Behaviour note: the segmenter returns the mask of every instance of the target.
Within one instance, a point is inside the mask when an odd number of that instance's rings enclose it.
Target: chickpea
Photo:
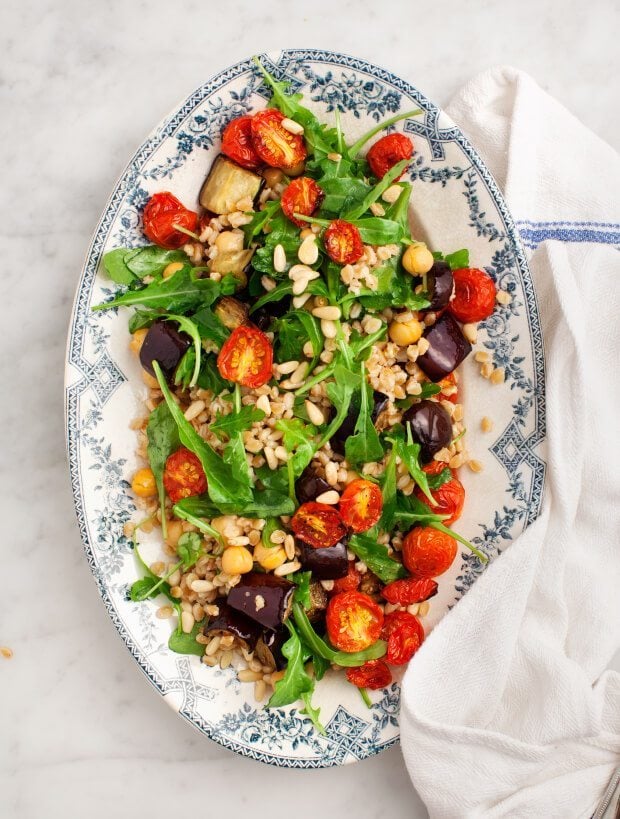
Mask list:
[[[183,528],[182,521],[178,520],[169,520],[167,526],[167,533],[166,542],[171,548],[176,548],[179,539],[183,533]]]
[[[251,571],[253,567],[253,561],[252,556],[248,549],[243,546],[230,546],[224,552],[221,559],[222,569],[226,574],[230,575],[243,574]]]
[[[243,234],[239,232],[227,230],[220,233],[215,240],[215,245],[220,253],[242,250],[243,248]]]
[[[392,321],[389,326],[389,337],[395,343],[400,346],[407,346],[416,343],[420,338],[422,334],[422,325],[414,318],[407,322]]]
[[[142,372],[142,379],[146,386],[152,389],[159,389],[159,384],[156,378],[149,373],[143,369]]]
[[[262,568],[268,571],[273,570],[284,563],[287,559],[285,550],[281,546],[265,547],[260,541],[254,548],[254,560],[260,564]]]
[[[408,246],[402,257],[402,263],[405,270],[412,275],[422,275],[428,272],[433,265],[434,261],[433,256],[424,243],[416,243]]]
[[[183,268],[183,263],[179,262],[170,262],[164,269],[162,273],[163,278],[167,279],[173,276],[177,272]]]
[[[284,174],[280,169],[276,168],[266,168],[262,174],[265,180],[268,187],[273,188],[284,180]]]
[[[144,468],[139,470],[134,474],[131,485],[133,492],[140,497],[145,498],[154,497],[157,493],[157,488],[154,475],[150,468]]]
[[[148,330],[147,328],[142,328],[135,331],[132,336],[129,346],[134,354],[139,355],[140,351]]]

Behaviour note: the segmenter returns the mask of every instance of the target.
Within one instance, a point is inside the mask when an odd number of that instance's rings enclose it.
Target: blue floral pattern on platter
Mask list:
[[[137,569],[124,525],[137,517],[127,479],[136,467],[135,434],[127,425],[139,412],[141,382],[138,366],[127,350],[126,312],[91,313],[90,307],[111,293],[111,283],[98,273],[102,253],[116,246],[142,244],[141,210],[154,190],[170,189],[190,206],[218,147],[221,130],[230,119],[264,106],[269,93],[250,59],[216,75],[190,96],[144,141],[118,182],[93,237],[77,291],[69,336],[66,367],[66,420],[70,473],[79,527],[90,566],[109,615],[143,672],[181,716],[223,746],[258,760],[287,767],[322,767],[349,763],[378,753],[398,740],[399,683],[373,694],[373,707],[369,711],[353,688],[329,673],[317,691],[326,733],[320,736],[297,708],[266,710],[253,703],[252,686],[240,685],[232,669],[208,669],[195,657],[179,657],[166,649],[170,625],[154,617],[155,603],[132,604],[127,593]],[[478,376],[472,359],[464,363],[462,378],[470,449],[486,463],[482,475],[462,475],[469,498],[459,529],[493,559],[540,513],[545,473],[544,355],[535,293],[521,245],[501,194],[481,160],[451,120],[404,80],[362,60],[321,50],[290,50],[260,57],[277,79],[286,79],[328,123],[339,110],[345,131],[351,138],[398,111],[419,107],[423,115],[400,122],[395,128],[412,135],[416,149],[409,175],[414,184],[412,222],[416,234],[444,252],[469,246],[473,265],[483,267],[512,298],[498,308],[479,330],[479,344],[506,373],[506,384],[495,388]],[[425,627],[431,629],[485,569],[480,561],[465,551],[442,580]],[[494,415],[497,437],[485,436],[476,428],[481,415]],[[155,535],[141,546],[147,556],[160,554]]]

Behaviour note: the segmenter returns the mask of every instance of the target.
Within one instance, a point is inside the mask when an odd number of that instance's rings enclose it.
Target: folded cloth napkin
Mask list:
[[[620,761],[620,675],[606,669],[618,647],[620,632],[620,516],[619,465],[620,254],[620,162],[617,154],[537,86],[529,76],[510,68],[499,68],[473,79],[453,100],[447,111],[477,148],[503,189],[526,246],[533,251],[530,260],[543,325],[547,379],[547,474],[542,515],[486,571],[458,605],[440,623],[412,661],[403,681],[401,728],[403,753],[412,781],[433,817],[590,817]]]

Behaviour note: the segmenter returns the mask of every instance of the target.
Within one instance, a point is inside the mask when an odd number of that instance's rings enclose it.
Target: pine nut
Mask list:
[[[276,529],[270,536],[270,542],[274,544],[278,545],[283,543],[286,537],[286,532],[280,529]]]
[[[173,611],[172,607],[168,605],[164,605],[157,609],[156,613],[156,617],[160,619],[169,619],[173,615]]]
[[[322,411],[319,407],[309,400],[305,400],[305,406],[310,422],[316,426],[320,426],[325,423],[325,419],[324,415]]]
[[[482,366],[480,372],[483,378],[489,379],[494,371],[494,367],[490,361],[486,361]]]
[[[254,697],[257,702],[261,702],[264,698],[267,690],[265,681],[262,679],[260,679],[255,682],[254,689]]]
[[[379,331],[383,327],[383,322],[379,318],[371,316],[366,316],[362,322],[363,328],[368,335],[372,334]]]
[[[477,323],[465,323],[462,327],[463,334],[468,341],[472,344],[475,344],[477,340]]]
[[[299,570],[301,566],[300,562],[295,560],[290,562],[284,563],[275,569],[273,573],[277,576],[283,576],[294,573]]]
[[[342,158],[341,154],[336,152],[330,152],[326,155],[328,160],[337,162],[341,160]]]
[[[296,264],[290,268],[288,276],[293,281],[300,279],[304,279],[317,278],[320,274],[305,264]]]
[[[332,591],[334,587],[334,580],[321,580],[320,582],[325,591]]]
[[[275,448],[275,454],[278,459],[282,461],[287,462],[289,456],[287,450],[281,444]]]
[[[390,204],[396,202],[402,192],[402,189],[399,185],[395,184],[389,187],[385,190],[381,196],[382,200]]]
[[[253,671],[250,669],[245,669],[238,672],[237,676],[240,682],[257,682],[258,680],[262,680],[262,671]]]
[[[419,604],[419,609],[418,613],[420,617],[424,617],[427,616],[430,610],[430,603],[427,601],[423,601],[423,602]]]
[[[269,446],[265,446],[263,452],[268,465],[271,470],[275,470],[279,467],[279,462],[276,456],[273,448]]]
[[[330,505],[334,505],[338,503],[340,499],[339,493],[335,490],[329,490],[316,497],[316,502],[325,504]]]
[[[499,367],[493,370],[490,376],[490,381],[495,385],[499,384],[504,383],[505,379],[505,373],[504,368]]]
[[[298,258],[303,264],[310,265],[314,264],[318,258],[318,248],[314,234],[312,234],[305,239],[304,239],[298,250]]]
[[[311,293],[301,293],[303,294],[293,297],[292,302],[294,309],[301,309],[311,296]]]
[[[370,210],[374,216],[381,217],[385,215],[385,210],[379,202],[375,202],[370,205]]]
[[[419,605],[421,604],[412,604],[407,607],[407,612],[413,615],[417,615],[419,611]]]
[[[305,361],[299,364],[299,365],[291,375],[290,378],[291,383],[298,385],[302,383],[306,377],[308,370],[309,364]]]
[[[256,407],[260,410],[264,412],[266,416],[271,416],[271,405],[269,399],[266,395],[261,395],[258,399],[256,403]]]
[[[214,587],[212,583],[209,581],[201,579],[198,579],[193,581],[190,587],[192,591],[199,593],[205,593],[213,590]]]
[[[230,666],[233,658],[233,652],[229,650],[223,652],[220,658],[220,669],[224,669]]]
[[[314,356],[314,349],[312,344],[313,343],[309,341],[304,344],[304,345],[302,349],[303,353],[306,357],[311,358]]]
[[[491,361],[491,356],[489,352],[483,351],[477,351],[474,356],[474,360],[479,363],[485,363]]]
[[[496,294],[496,300],[499,304],[504,305],[508,305],[512,300],[511,295],[507,291],[499,289]]]
[[[339,307],[335,306],[325,306],[323,307],[315,307],[312,311],[312,315],[318,318],[333,321],[339,320],[341,316],[341,311]]]
[[[261,283],[264,289],[268,292],[270,292],[275,289],[276,283],[271,277],[264,275],[261,278]]]
[[[274,268],[277,272],[281,273],[285,271],[287,262],[284,248],[282,244],[277,244],[274,250],[273,262]]]
[[[315,235],[311,228],[307,226],[307,228],[302,229],[300,233],[300,238],[303,242],[307,237],[311,236],[315,236]]]
[[[468,462],[468,466],[472,472],[477,473],[483,471],[483,464],[479,461],[471,458]]]
[[[462,466],[464,461],[464,457],[462,453],[458,453],[451,458],[449,462],[450,469],[457,469]]]
[[[304,129],[302,125],[291,119],[285,117],[281,122],[281,126],[290,133],[296,135],[300,135],[304,133]]]
[[[182,631],[185,633],[190,633],[195,623],[195,621],[192,613],[184,611],[181,614],[181,621]]]
[[[300,362],[296,360],[292,360],[287,362],[284,362],[278,365],[278,370],[281,375],[289,375],[295,371],[299,366]]]
[[[338,481],[338,470],[337,465],[331,461],[326,464],[325,469],[325,477],[327,481],[331,486],[335,486]]]
[[[299,297],[305,291],[307,287],[309,282],[309,278],[300,278],[293,281],[292,294]]]
[[[321,322],[321,329],[322,333],[325,338],[336,338],[337,334],[337,325],[333,321],[322,319]]]
[[[480,425],[483,432],[488,432],[492,431],[493,427],[493,421],[489,417],[485,416],[481,419]]]

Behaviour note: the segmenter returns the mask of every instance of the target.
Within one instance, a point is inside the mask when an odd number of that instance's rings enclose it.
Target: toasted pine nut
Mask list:
[[[463,334],[468,341],[472,344],[475,344],[477,340],[477,323],[465,323],[462,327]]]
[[[325,338],[336,338],[337,332],[337,325],[333,321],[322,319],[321,322],[321,329],[322,333]]]
[[[182,611],[181,614],[181,621],[182,631],[185,633],[189,633],[191,632],[195,622],[192,612]]]
[[[315,236],[312,232],[311,235],[304,239],[298,250],[298,258],[303,264],[310,265],[314,264],[317,261],[319,252]]]
[[[290,133],[297,135],[300,135],[304,133],[304,129],[302,125],[291,119],[285,117],[281,122],[281,126]]]
[[[267,395],[261,395],[258,399],[256,403],[256,407],[265,413],[266,417],[271,415],[271,405],[269,399]]]
[[[284,362],[278,365],[278,370],[281,375],[289,375],[295,371],[299,367],[300,362],[296,360],[292,360],[290,361]]]
[[[496,301],[500,304],[504,305],[508,305],[512,300],[511,294],[504,290],[499,289],[496,293]]]
[[[276,568],[273,573],[277,576],[283,576],[294,573],[299,570],[301,566],[300,562],[295,560],[290,562],[284,563]]]
[[[477,351],[474,356],[474,360],[479,363],[485,363],[491,361],[491,356],[489,352],[485,351]]]
[[[472,472],[477,473],[483,471],[483,465],[479,460],[471,459],[467,462],[468,466]]]
[[[204,410],[206,406],[205,402],[201,400],[197,400],[192,403],[185,412],[184,416],[187,421],[190,421],[197,417]]]
[[[312,295],[309,293],[303,293],[300,295],[293,297],[292,302],[294,308],[299,309],[304,306],[304,305]]]
[[[341,311],[339,307],[335,306],[324,306],[322,307],[315,307],[312,311],[312,315],[318,318],[333,321],[339,320],[341,316]]]
[[[390,204],[394,203],[398,199],[402,192],[402,188],[398,184],[393,184],[385,190],[381,196],[382,200]]]
[[[274,268],[277,272],[281,273],[285,271],[286,267],[286,255],[282,244],[277,244],[274,250],[273,262]]]
[[[339,493],[335,490],[329,490],[316,497],[316,502],[330,505],[334,505],[338,503],[340,499]]]
[[[337,162],[341,160],[342,158],[341,154],[336,152],[330,152],[326,155],[328,160]]]
[[[270,277],[264,274],[261,278],[261,283],[264,289],[268,292],[272,291],[276,286],[276,282]]]
[[[325,423],[325,418],[323,413],[321,409],[316,405],[307,399],[305,402],[305,407],[308,414],[308,417],[311,423],[317,426],[319,426]]]
[[[499,367],[493,370],[490,376],[490,381],[495,385],[499,384],[504,383],[505,379],[505,373],[504,368]]]
[[[381,217],[385,215],[385,209],[379,202],[375,202],[370,205],[370,210],[374,216]]]
[[[492,431],[493,427],[493,422],[491,418],[484,416],[481,421],[480,425],[483,432],[488,432]]]
[[[430,607],[430,603],[427,601],[423,601],[423,602],[419,604],[419,608],[418,613],[420,617],[424,617],[429,614]]]

